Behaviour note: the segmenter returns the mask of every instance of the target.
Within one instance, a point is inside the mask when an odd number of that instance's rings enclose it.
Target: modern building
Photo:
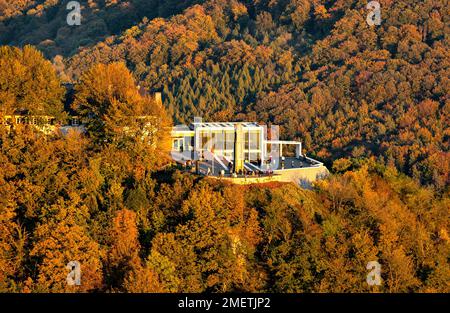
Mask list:
[[[172,140],[172,158],[177,162],[184,165],[191,164],[198,172],[213,176],[240,178],[240,176],[248,177],[253,176],[286,174],[283,171],[302,170],[309,168],[321,168],[320,173],[328,172],[321,162],[310,158],[302,153],[302,143],[298,141],[284,141],[278,139],[278,127],[271,127],[269,131],[267,126],[252,122],[217,122],[205,123],[199,118],[195,118],[193,123],[189,125],[179,125],[174,127],[171,132]],[[293,145],[294,149],[289,149],[289,152],[285,153],[285,148]],[[308,180],[314,180],[319,177],[314,177]]]
[[[191,125],[180,125],[173,127],[171,131],[172,143],[171,157],[178,163],[198,173],[226,179],[232,179],[233,183],[247,183],[276,180],[281,181],[310,182],[327,175],[328,171],[323,163],[306,156],[302,150],[302,143],[298,141],[289,141],[279,140],[279,131],[277,126],[268,127],[254,122],[203,122],[201,118],[195,118]],[[53,116],[33,116],[25,114],[0,115],[0,124],[5,124],[10,128],[20,124],[32,125],[45,133],[49,134],[58,130],[65,134],[71,130],[85,131],[84,121],[77,117],[74,112],[68,112],[68,121],[62,125]],[[160,93],[156,93],[154,96],[157,103],[162,104],[162,98]],[[141,116],[136,119],[150,119],[155,117]],[[146,132],[150,133],[156,130],[151,128]],[[145,89],[139,88],[139,92],[145,92]]]

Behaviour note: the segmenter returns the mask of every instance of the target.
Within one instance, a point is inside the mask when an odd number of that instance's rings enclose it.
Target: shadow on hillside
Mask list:
[[[204,0],[179,1],[175,0],[136,0],[124,1],[105,7],[88,7],[87,1],[79,1],[82,6],[82,24],[78,26],[69,26],[66,21],[69,10],[65,9],[69,0],[63,0],[61,4],[48,7],[39,11],[34,8],[29,9],[26,13],[9,18],[0,23],[0,44],[21,47],[28,44],[34,45],[50,59],[57,55],[69,57],[77,53],[81,47],[86,48],[91,47],[112,35],[117,35],[129,28],[141,22],[144,17],[151,19],[158,17],[166,18],[179,13],[191,5],[204,2]]]

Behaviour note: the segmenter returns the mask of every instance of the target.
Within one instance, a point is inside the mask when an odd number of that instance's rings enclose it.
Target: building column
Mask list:
[[[194,160],[196,160],[196,161],[200,159],[200,155],[201,139],[199,128],[199,126],[194,124],[194,145],[193,149],[194,155]]]
[[[261,168],[262,170],[264,163],[265,165],[265,160],[267,156],[267,139],[268,141],[267,134],[267,126],[264,125],[262,128],[261,137],[261,143],[260,141],[261,147]]]
[[[238,173],[240,169],[241,170],[244,171],[244,162],[243,158],[245,141],[243,134],[243,129],[242,125],[239,124],[235,126],[235,133],[234,154],[234,162],[233,167],[234,173]]]
[[[296,147],[296,158],[299,159],[301,157],[302,153],[302,143],[299,143]]]

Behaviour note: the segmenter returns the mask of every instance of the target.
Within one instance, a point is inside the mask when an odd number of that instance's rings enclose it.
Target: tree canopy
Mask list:
[[[64,107],[85,122],[86,134],[73,130],[45,135],[30,125],[0,125],[0,292],[450,292],[449,101],[449,8],[446,0],[381,0],[382,24],[375,27],[367,25],[365,1],[289,0],[221,0],[187,1],[131,0],[83,1],[82,26],[72,28],[66,24],[66,0],[0,0],[0,43],[8,46],[0,46],[0,116],[16,113],[28,115],[51,115],[64,119]],[[197,115],[209,121],[253,121],[280,125],[283,139],[301,140],[307,154],[322,159],[333,173],[305,190],[293,184],[270,183],[261,185],[235,186],[179,171],[168,159],[170,125],[190,121]],[[382,285],[370,287],[366,282],[368,261],[380,262]],[[81,263],[82,286],[67,285],[68,263],[74,261]],[[162,90],[164,104],[157,103],[150,94]],[[67,92],[61,82],[72,82],[76,88]]]
[[[0,111],[3,115],[7,114],[22,113],[36,115],[52,115],[56,117],[61,117],[64,109],[63,100],[65,94],[65,90],[51,63],[43,57],[42,53],[30,46],[26,46],[22,49],[6,46],[0,46]]]

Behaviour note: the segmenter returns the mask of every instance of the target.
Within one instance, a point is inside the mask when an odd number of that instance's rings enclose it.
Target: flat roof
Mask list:
[[[195,126],[199,127],[201,129],[208,129],[213,130],[226,129],[230,130],[234,129],[236,125],[242,125],[243,128],[253,128],[251,129],[259,128],[257,129],[264,127],[255,122],[212,122],[204,123],[206,122],[202,122],[200,123],[192,123],[192,124],[188,126],[184,125],[178,125],[173,127],[173,131],[178,132],[180,132],[193,131]]]
[[[260,127],[262,126],[255,122],[210,122],[204,123],[206,122],[202,122],[200,123],[194,123],[191,125],[198,125],[201,127],[233,127],[237,125],[241,125],[244,127]]]
[[[177,125],[173,127],[173,131],[184,132],[191,131],[193,130],[189,127],[185,125]]]

